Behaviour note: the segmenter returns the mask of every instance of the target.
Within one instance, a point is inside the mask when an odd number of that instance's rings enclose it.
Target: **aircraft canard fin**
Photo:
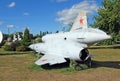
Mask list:
[[[35,62],[35,64],[40,65],[48,64],[51,65],[62,63],[66,62],[66,60],[62,57],[55,55],[48,55],[50,54],[46,55],[43,56]]]
[[[87,19],[86,12],[85,11],[81,11],[78,15],[73,24],[70,30],[70,31],[75,30],[81,27],[88,28],[87,23]]]

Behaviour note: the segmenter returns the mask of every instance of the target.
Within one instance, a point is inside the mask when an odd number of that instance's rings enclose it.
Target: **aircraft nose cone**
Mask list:
[[[107,38],[109,39],[113,39],[112,38],[109,34]]]
[[[113,38],[111,36],[106,34],[107,35],[104,35],[100,38],[104,38],[102,39],[104,40]]]
[[[103,40],[111,39],[111,36],[106,34],[96,33],[89,33],[86,38],[85,42],[88,43],[94,43],[99,42]],[[90,36],[89,37],[89,35],[90,35]]]

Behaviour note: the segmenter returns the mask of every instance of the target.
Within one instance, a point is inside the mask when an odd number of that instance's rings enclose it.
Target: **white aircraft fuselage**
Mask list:
[[[87,49],[89,45],[93,44],[106,39],[110,39],[111,37],[104,32],[98,29],[88,28],[87,23],[87,19],[86,12],[82,11],[78,14],[78,15],[69,32],[62,32],[53,34],[49,34],[42,37],[42,41],[44,41],[41,43],[33,44],[29,46],[30,48],[34,50],[40,54],[45,54],[42,57],[35,62],[38,65],[42,65],[47,64],[52,65],[66,62],[68,60],[66,59],[71,59],[77,61],[81,61],[83,62],[88,61],[87,64],[89,66],[91,66],[91,58],[89,54]]]
[[[53,34],[49,34],[42,37],[42,39],[43,43],[39,43],[30,45],[29,47],[39,53],[45,54],[46,56],[46,54],[50,55],[54,57],[54,55],[62,58],[66,58],[79,61],[80,61],[84,60],[81,58],[82,54],[82,50],[86,48],[90,45],[106,39],[110,39],[111,37],[104,32],[98,29],[88,28],[80,28],[73,31],[67,32],[62,32]],[[45,59],[40,62],[40,60],[36,61],[35,63],[38,65],[42,65],[47,63],[51,65],[59,63],[60,62],[55,63],[51,62],[49,62],[49,60],[45,63],[40,63],[45,60],[46,62],[46,59]],[[62,63],[61,61],[60,63]]]

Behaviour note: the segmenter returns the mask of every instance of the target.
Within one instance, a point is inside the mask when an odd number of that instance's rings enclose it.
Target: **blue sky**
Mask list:
[[[89,21],[87,22],[92,23],[93,23],[93,16],[97,14],[96,13],[97,10],[101,5],[102,0],[0,0],[0,30],[4,33],[8,33],[8,28],[10,29],[10,33],[19,32],[23,32],[26,26],[27,27],[29,28],[31,33],[35,34],[39,34],[40,31],[47,31],[54,32],[58,30],[60,31],[64,28],[62,27],[67,27],[70,22],[73,22],[74,19],[78,13],[82,10],[84,10],[88,12]]]

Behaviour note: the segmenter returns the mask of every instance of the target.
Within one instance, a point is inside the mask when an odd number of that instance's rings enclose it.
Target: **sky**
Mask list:
[[[30,33],[35,34],[39,34],[40,31],[45,31],[54,32],[63,30],[63,28],[68,27],[71,22],[73,22],[75,18],[80,11],[87,11],[88,21],[89,24],[92,24],[94,21],[94,16],[97,15],[97,10],[100,6],[101,8],[102,0],[0,0],[0,29],[2,32],[7,34],[10,33],[10,34],[16,32],[23,32],[26,27],[30,29]],[[8,31],[9,28],[9,33]]]

